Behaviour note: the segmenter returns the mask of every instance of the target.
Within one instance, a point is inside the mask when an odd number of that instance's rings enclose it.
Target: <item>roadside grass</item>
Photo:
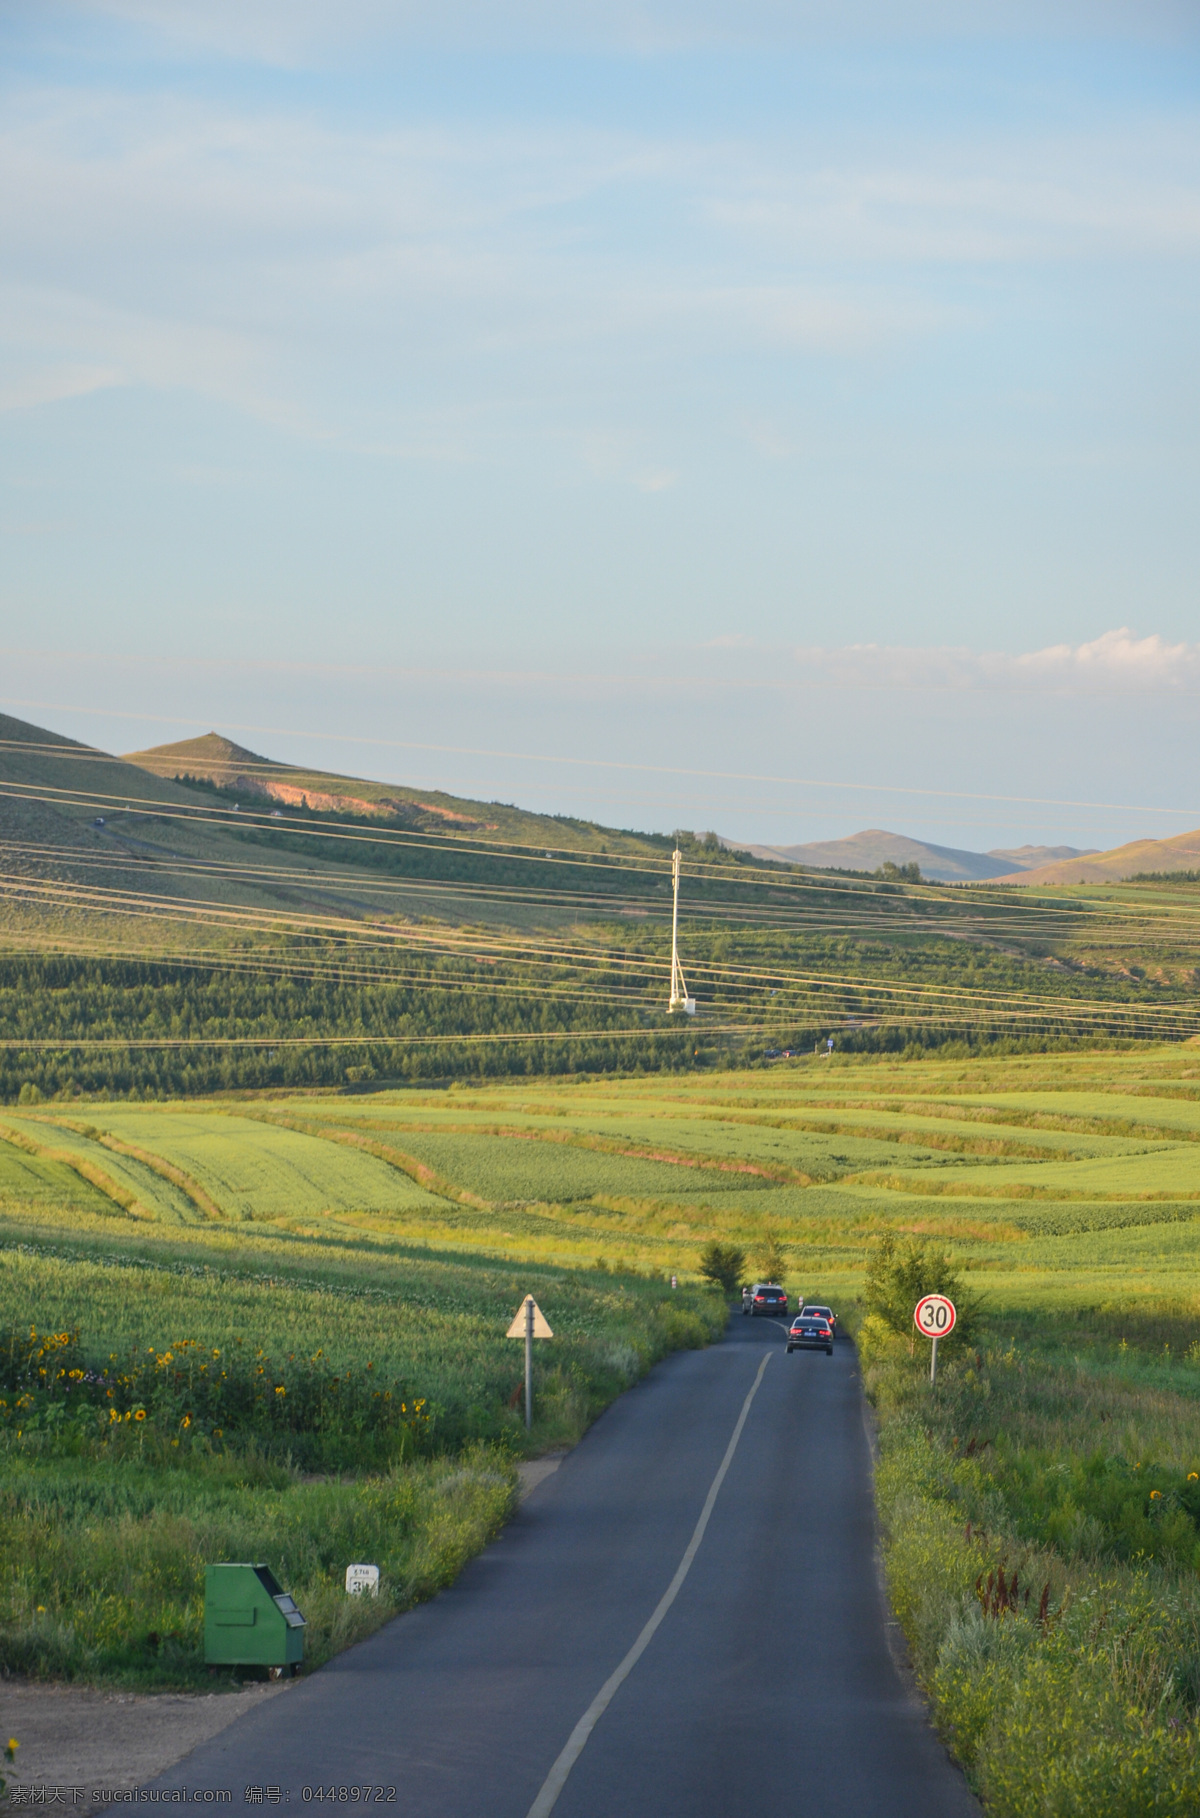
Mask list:
[[[213,1687],[203,1662],[204,1564],[219,1559],[267,1559],[306,1615],[306,1664],[311,1669],[401,1610],[441,1589],[502,1525],[515,1501],[513,1454],[499,1446],[471,1446],[459,1456],[412,1460],[381,1474],[305,1483],[293,1469],[248,1450],[172,1461],[158,1436],[148,1435],[135,1455],[63,1457],[0,1439],[0,1559],[0,1672],[135,1687]],[[347,1563],[364,1559],[380,1565],[379,1598],[347,1598],[342,1584]]]
[[[886,1336],[870,1318],[858,1333],[865,1380],[880,1417],[878,1491],[891,1595],[940,1726],[989,1808],[1006,1818],[1051,1811],[1069,1818],[1154,1812],[1182,1818],[1200,1808],[1200,1354],[1195,1313],[1170,1307],[1101,1310],[1081,1302],[1048,1321],[1043,1310],[1009,1311],[976,1351],[946,1346],[936,1391],[928,1385],[928,1348]]]
[[[0,1387],[0,1672],[141,1686],[202,1683],[202,1565],[217,1558],[266,1558],[308,1616],[310,1666],[452,1578],[508,1516],[520,1456],[575,1441],[598,1411],[670,1349],[706,1344],[724,1328],[725,1310],[709,1293],[642,1279],[439,1255],[394,1243],[305,1242],[263,1225],[156,1233],[144,1223],[116,1232],[9,1233],[0,1255],[0,1329],[8,1329],[9,1376]],[[527,1437],[519,1404],[524,1356],[502,1336],[523,1293],[534,1290],[556,1333],[535,1351],[535,1429]],[[382,1567],[381,1598],[348,1600],[342,1584],[346,1565],[366,1558]],[[32,1376],[26,1355],[31,1327],[40,1335]]]

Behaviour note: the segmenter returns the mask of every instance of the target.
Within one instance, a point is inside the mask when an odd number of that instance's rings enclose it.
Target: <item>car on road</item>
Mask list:
[[[798,1311],[798,1317],[821,1319],[827,1321],[833,1331],[836,1331],[837,1317],[828,1306],[816,1304],[803,1303]]]
[[[743,1289],[742,1315],[756,1316],[763,1314],[770,1316],[786,1315],[788,1311],[788,1298],[785,1290],[778,1284],[760,1282]]]
[[[796,1349],[822,1349],[831,1357],[833,1353],[833,1329],[828,1320],[801,1314],[793,1321],[788,1333],[787,1350],[789,1354]]]

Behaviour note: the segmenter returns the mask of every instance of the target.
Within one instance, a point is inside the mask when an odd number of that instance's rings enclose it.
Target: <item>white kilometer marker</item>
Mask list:
[[[528,1818],[548,1818],[573,1767],[601,1716],[649,1644],[679,1592],[702,1542],[716,1499],[733,1458],[752,1403],[772,1353],[768,1352],[764,1357],[745,1400],[725,1454],[713,1480],[690,1542],[666,1591],[633,1645],[601,1689],[575,1727],[554,1764],[528,1814]]]

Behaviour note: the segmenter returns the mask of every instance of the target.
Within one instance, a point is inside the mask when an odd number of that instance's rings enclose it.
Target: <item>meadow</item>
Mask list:
[[[695,1275],[702,1246],[715,1238],[744,1248],[750,1273],[769,1244],[782,1246],[791,1291],[832,1301],[857,1328],[880,1435],[879,1491],[893,1595],[940,1723],[995,1812],[1195,1811],[1200,1757],[1200,1052],[1181,1045],[1005,1057],[810,1056],[734,1071],[187,1099],[29,1102],[0,1111],[0,1329],[58,1335],[88,1388],[20,1401],[20,1383],[0,1391],[4,1468],[0,1656],[9,1670],[128,1683],[199,1683],[199,1568],[205,1557],[266,1552],[313,1615],[314,1660],[446,1580],[507,1516],[519,1457],[576,1438],[596,1411],[668,1349],[718,1337],[725,1309]],[[969,1345],[946,1347],[938,1392],[930,1394],[922,1348],[868,1314],[864,1271],[881,1238],[945,1259],[978,1311]],[[557,1336],[538,1352],[538,1419],[527,1441],[519,1414],[520,1356],[500,1335],[525,1291],[534,1291]],[[339,1573],[353,1552],[385,1562],[385,1596],[375,1608],[346,1603]],[[234,1386],[196,1390],[200,1354],[219,1354]]]

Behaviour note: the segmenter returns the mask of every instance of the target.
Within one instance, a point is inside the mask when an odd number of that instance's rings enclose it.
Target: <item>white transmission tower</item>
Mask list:
[[[690,1015],[696,1015],[696,1000],[688,994],[678,952],[678,915],[681,862],[681,851],[676,847],[673,856],[673,902],[671,979],[668,1009],[671,1013],[681,1010]]]

